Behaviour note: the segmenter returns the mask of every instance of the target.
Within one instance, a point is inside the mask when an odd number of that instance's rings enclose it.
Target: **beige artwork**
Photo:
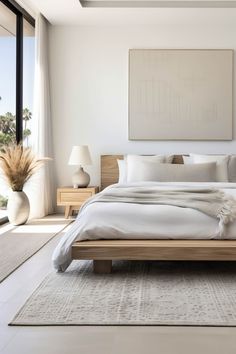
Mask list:
[[[180,50],[140,49],[131,49],[129,55],[129,140],[232,140],[232,114],[233,82],[233,50]]]

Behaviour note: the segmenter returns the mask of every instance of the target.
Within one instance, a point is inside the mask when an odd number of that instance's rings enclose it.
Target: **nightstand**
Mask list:
[[[67,218],[72,215],[74,209],[75,210],[79,210],[82,204],[89,198],[99,192],[99,186],[94,186],[96,187],[78,188],[66,187],[58,188],[57,191],[57,205],[60,206],[65,206],[65,218]]]

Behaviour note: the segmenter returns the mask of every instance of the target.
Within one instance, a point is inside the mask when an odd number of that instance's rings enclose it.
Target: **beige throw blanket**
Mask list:
[[[217,189],[203,188],[192,188],[170,189],[166,190],[151,186],[153,187],[124,187],[126,188],[118,187],[109,189],[91,198],[83,206],[82,210],[91,203],[100,202],[130,203],[139,204],[169,205],[184,208],[191,208],[197,210],[210,216],[219,219],[220,236],[224,236],[224,226],[228,223],[233,221],[236,217],[236,200],[232,197]]]

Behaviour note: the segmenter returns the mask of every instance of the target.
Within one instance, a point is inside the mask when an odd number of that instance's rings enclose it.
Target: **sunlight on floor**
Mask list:
[[[69,226],[71,221],[74,221],[72,220],[68,220],[64,219],[62,215],[57,215],[55,216],[50,216],[43,219],[31,220],[28,224],[17,226],[12,225],[8,223],[1,226],[0,229],[0,235],[10,231],[11,234],[33,234],[33,233],[37,234],[42,233],[40,234],[47,233],[57,233],[63,226],[63,224],[66,228],[66,229],[61,232],[64,233],[67,231],[67,224]]]
[[[38,224],[36,225],[23,225],[12,230],[11,233],[19,233],[17,234],[24,233],[24,234],[31,233],[37,233],[35,234],[44,233],[55,233],[63,227],[63,224],[47,225],[42,225]],[[66,226],[67,224],[65,223],[64,225]]]
[[[23,234],[30,233],[38,233],[36,234],[43,233],[56,233],[59,229],[60,231],[63,226],[62,222],[61,224],[49,225],[26,225],[18,227],[14,229],[13,229],[11,233],[25,233]],[[65,221],[64,225],[67,226],[67,224]],[[67,231],[63,231],[61,232],[65,232]]]
[[[8,223],[3,225],[0,227],[0,235],[6,233],[4,232],[8,232],[10,230],[15,228],[16,227],[12,225]]]

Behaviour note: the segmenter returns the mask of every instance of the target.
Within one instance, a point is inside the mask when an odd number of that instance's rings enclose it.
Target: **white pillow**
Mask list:
[[[216,182],[216,163],[190,164],[185,165],[183,164],[172,164],[158,163],[139,161],[133,169],[133,179],[128,181],[131,182],[154,181],[159,182]]]
[[[161,160],[164,159],[162,162],[169,163],[171,163],[174,157],[174,155],[150,155],[146,156],[138,155],[128,155],[124,157],[124,160],[117,160],[118,165],[119,169],[119,179],[118,183],[126,183],[127,181],[127,156],[137,156],[139,157],[136,159],[140,160],[140,156],[142,160],[149,160],[153,158],[156,159],[157,156],[159,162],[159,157],[161,157]],[[137,157],[133,158],[135,159]]]
[[[190,156],[193,160],[193,163],[203,163],[216,162],[216,181],[219,182],[228,182],[228,166],[229,156],[227,155],[206,155],[190,154]]]
[[[128,155],[126,156],[127,166],[127,180],[128,184],[130,182],[138,181],[136,175],[138,170],[142,168],[142,166],[141,162],[149,162],[160,163],[164,163],[166,159],[165,156],[161,155],[148,156],[136,155]]]
[[[193,158],[191,156],[187,156],[183,155],[183,160],[184,164],[193,164],[194,162],[193,163]]]
[[[165,161],[163,162],[168,163],[172,163],[173,159],[174,159],[174,155],[164,155],[164,157]],[[160,154],[159,156],[161,156]]]
[[[127,164],[125,159],[123,160],[117,159],[118,166],[119,170],[119,178],[118,183],[126,183],[127,181]]]

